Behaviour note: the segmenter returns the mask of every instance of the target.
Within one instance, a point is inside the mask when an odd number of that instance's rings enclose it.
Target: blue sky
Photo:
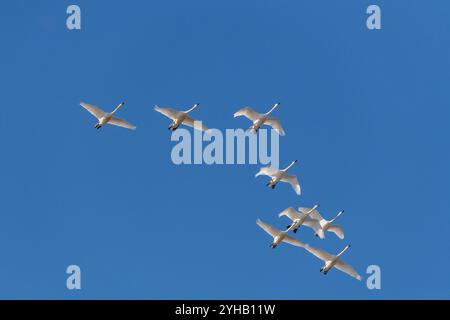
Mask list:
[[[289,1],[117,1],[2,1],[0,13],[1,65],[0,156],[0,298],[140,298],[205,298],[324,299],[450,298],[449,196],[448,191],[450,153],[448,146],[450,42],[450,4],[446,1]],[[183,109],[198,101],[202,105],[194,113],[212,128],[249,127],[249,122],[231,117],[238,108],[248,105],[262,111],[278,100],[283,104],[276,112],[288,134],[281,138],[280,165],[297,158],[300,164],[293,168],[302,183],[303,195],[298,198],[286,184],[269,191],[263,178],[253,179],[260,165],[177,166],[172,163],[169,121],[152,110],[155,104]],[[307,229],[298,231],[297,238],[335,254],[349,242],[353,245],[343,258],[364,276],[367,265],[376,264],[382,268],[382,290],[368,291],[364,281],[359,282],[334,269],[326,277],[319,273],[322,262],[297,247],[282,245],[271,251],[269,236],[255,225],[257,217],[282,229],[287,221],[276,218],[277,213],[289,206],[310,206],[319,201],[323,215],[329,217],[344,208],[346,212],[339,222],[347,232],[344,242],[331,235],[321,242]],[[95,131],[95,120],[78,105],[83,100],[110,110],[121,101],[127,102],[119,115],[139,126],[135,132],[110,126]],[[82,9],[82,31],[68,31],[65,25],[67,5],[77,3]],[[369,31],[366,27],[366,7],[372,3],[382,6],[382,31]],[[77,263],[82,269],[82,291],[66,290],[66,266]]]

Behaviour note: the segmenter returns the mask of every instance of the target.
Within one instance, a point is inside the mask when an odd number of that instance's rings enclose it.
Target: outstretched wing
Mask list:
[[[356,271],[353,267],[345,263],[340,260],[338,260],[336,264],[333,266],[337,269],[355,278],[358,280],[362,280],[362,278]]]
[[[323,219],[318,210],[314,209],[309,215],[310,218],[320,221]],[[299,211],[305,214],[311,210],[313,208],[309,208],[301,207],[300,206]]]
[[[342,228],[340,226],[336,225],[331,225],[328,229],[328,231],[335,233],[338,238],[343,239],[344,239],[344,232]]]
[[[176,120],[181,114],[182,113],[178,111],[171,108],[162,108],[158,106],[155,106],[154,110],[164,115],[172,120]]]
[[[136,129],[136,126],[135,126],[123,119],[117,118],[118,117],[113,117],[107,122],[110,124],[118,126],[125,128],[132,129],[132,130]]]
[[[334,256],[322,250],[318,249],[312,247],[307,244],[305,244],[304,248],[309,252],[318,258],[324,261],[329,261],[335,258]]]
[[[205,131],[209,129],[209,128],[204,125],[203,124],[201,121],[195,120],[189,116],[186,116],[183,122],[183,124],[184,124],[193,128],[201,131]]]
[[[275,175],[279,172],[279,170],[273,167],[264,167],[260,169],[260,171],[254,176],[256,177],[260,175],[264,175],[271,176],[271,177]]]
[[[263,123],[270,126],[281,136],[284,136],[285,134],[284,130],[281,125],[281,124],[278,119],[274,118],[269,118]]]
[[[301,193],[301,189],[300,185],[296,176],[292,175],[284,174],[282,178],[281,177],[281,181],[285,182],[290,183],[297,195],[300,195]]]
[[[304,225],[313,229],[314,231],[320,239],[324,239],[324,233],[322,229],[321,228],[320,223],[316,220],[309,217],[307,217],[304,222],[303,225]]]
[[[249,107],[246,107],[239,110],[235,113],[234,112],[234,117],[243,116],[244,116],[253,122],[260,118],[262,116]]]
[[[103,118],[101,117],[105,116],[106,112],[105,112],[98,107],[95,106],[87,103],[81,102],[80,105],[93,115],[95,117],[98,119]]]
[[[293,237],[288,235],[286,235],[284,239],[282,241],[295,246],[304,248],[306,244]]]
[[[286,216],[293,221],[302,217],[293,207],[290,207],[284,210],[278,215],[279,217]]]
[[[258,226],[259,226],[265,231],[273,237],[275,237],[281,232],[272,226],[268,224],[263,222],[259,219],[258,218],[256,222]]]

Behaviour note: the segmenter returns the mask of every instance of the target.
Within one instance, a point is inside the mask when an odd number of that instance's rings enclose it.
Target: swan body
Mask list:
[[[288,243],[292,245],[300,247],[304,247],[305,245],[304,243],[288,235],[288,233],[291,229],[290,228],[284,231],[281,231],[270,225],[266,223],[265,223],[259,219],[258,218],[256,222],[258,226],[259,226],[270,235],[273,237],[273,241],[270,246],[274,249],[279,243],[284,242]]]
[[[310,217],[310,215],[315,209],[319,207],[319,204],[317,204],[312,208],[305,213],[295,210],[292,206],[284,210],[278,215],[279,217],[286,216],[293,221],[287,228],[292,230],[295,234],[299,228],[303,225],[307,226],[315,230],[320,229],[320,225],[318,221]]]
[[[189,110],[183,111],[178,111],[174,109],[170,108],[162,108],[156,105],[154,110],[164,115],[173,121],[171,125],[168,128],[169,130],[174,131],[182,124],[192,127],[197,130],[204,131],[208,130],[208,128],[200,122],[193,119],[188,114],[199,106],[198,102],[192,106]]]
[[[344,239],[344,230],[338,225],[334,225],[334,221],[344,213],[344,210],[340,211],[333,219],[329,220],[324,219],[317,210],[313,210],[310,214],[310,217],[319,223],[314,227],[316,234],[319,238],[324,239],[327,231],[334,233],[340,240]],[[311,209],[302,207],[299,208],[300,212],[305,213]]]
[[[136,127],[125,120],[115,117],[115,113],[124,106],[124,102],[120,103],[111,113],[107,113],[100,108],[96,106],[86,103],[82,102],[79,104],[95,117],[97,118],[98,122],[94,127],[97,129],[99,129],[106,124],[110,124],[134,130]]]
[[[362,278],[355,270],[353,267],[345,263],[340,259],[343,254],[351,247],[348,244],[339,254],[335,256],[328,253],[322,250],[318,249],[312,247],[305,243],[304,249],[323,261],[324,261],[324,264],[320,270],[325,276],[333,267],[357,279],[357,280],[361,280]]]
[[[285,133],[278,119],[270,117],[269,116],[281,103],[276,103],[269,111],[263,114],[257,113],[253,109],[249,107],[245,107],[237,111],[234,115],[235,118],[241,116],[248,118],[253,123],[249,130],[255,134],[264,124],[272,127],[279,135],[284,136]]]
[[[259,172],[254,176],[257,177],[261,175],[266,175],[272,178],[266,185],[274,189],[278,182],[285,182],[290,184],[298,196],[301,194],[301,189],[300,185],[296,176],[287,174],[287,170],[293,166],[298,160],[294,160],[289,166],[282,170],[277,169],[272,167],[265,167],[261,168]]]

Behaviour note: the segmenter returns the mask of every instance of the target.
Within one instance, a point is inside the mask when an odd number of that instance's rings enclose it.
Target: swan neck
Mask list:
[[[331,221],[330,219],[330,223],[334,222],[334,221],[342,215],[344,211],[340,211]]]
[[[285,168],[284,171],[286,171],[290,169],[296,162],[297,161],[293,161],[290,165]]]
[[[199,105],[200,104],[195,104],[191,107],[193,108],[191,108],[187,111],[185,112],[188,113],[192,111],[198,107]]]
[[[112,112],[111,114],[115,114],[124,104],[125,103],[120,103]]]
[[[337,256],[338,257],[342,256],[350,247],[348,244]]]
[[[277,103],[267,112],[267,116],[268,115],[276,109],[276,108],[281,104]]]
[[[307,215],[311,214],[314,210],[315,210],[320,206],[317,204],[313,206],[314,207],[310,209],[306,214]]]

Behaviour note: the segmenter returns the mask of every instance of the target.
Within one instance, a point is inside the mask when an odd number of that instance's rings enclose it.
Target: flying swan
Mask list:
[[[289,166],[282,170],[277,169],[272,167],[265,167],[261,168],[259,172],[254,176],[257,177],[260,175],[266,175],[272,178],[266,185],[272,188],[273,190],[279,181],[290,183],[297,195],[301,195],[301,188],[297,178],[295,175],[289,175],[285,172],[294,165],[298,160],[294,160]]]
[[[274,249],[279,243],[284,242],[288,243],[295,246],[302,247],[302,249],[305,245],[304,243],[288,235],[289,230],[291,229],[284,230],[286,231],[281,231],[270,225],[266,223],[265,223],[259,219],[258,218],[256,222],[258,226],[259,226],[270,235],[273,237],[273,241],[270,246]]]
[[[305,250],[306,250],[326,263],[323,266],[320,270],[325,276],[330,269],[334,267],[339,270],[357,279],[357,280],[361,280],[362,278],[353,268],[353,267],[343,262],[340,258],[350,247],[348,244],[339,254],[335,256],[330,254],[326,252],[312,247],[307,244],[304,246]]]
[[[234,115],[235,118],[240,116],[244,116],[253,122],[252,126],[249,128],[250,132],[255,133],[260,129],[264,124],[272,127],[279,135],[284,136],[285,133],[278,119],[269,117],[270,113],[274,111],[281,103],[276,103],[268,112],[263,114],[259,114],[249,107],[245,107],[237,111]]]
[[[340,211],[333,219],[329,220],[324,219],[317,210],[313,210],[310,214],[310,217],[318,222],[319,226],[316,225],[314,228],[317,236],[324,240],[326,231],[333,232],[339,239],[344,239],[344,231],[340,226],[333,224],[335,220],[343,214],[344,210]],[[305,213],[311,209],[302,207],[299,208],[300,212]]]
[[[158,112],[164,115],[172,120],[174,122],[167,129],[174,131],[182,124],[192,127],[198,130],[205,131],[209,129],[199,121],[197,121],[190,117],[188,114],[200,105],[196,102],[189,110],[185,111],[178,111],[171,108],[162,108],[156,105],[154,109]]]
[[[292,220],[292,224],[288,225],[286,229],[291,229],[295,234],[299,228],[303,225],[307,226],[316,230],[320,229],[320,225],[318,221],[310,217],[310,215],[315,209],[319,207],[319,204],[317,204],[305,213],[299,212],[292,207],[290,207],[284,210],[278,215],[279,217],[286,216]]]
[[[103,125],[108,124],[114,125],[134,130],[137,127],[122,119],[115,117],[114,115],[124,104],[124,102],[121,103],[110,113],[105,112],[100,108],[93,105],[87,103],[81,102],[80,105],[98,119],[98,123],[94,127],[99,130]]]

